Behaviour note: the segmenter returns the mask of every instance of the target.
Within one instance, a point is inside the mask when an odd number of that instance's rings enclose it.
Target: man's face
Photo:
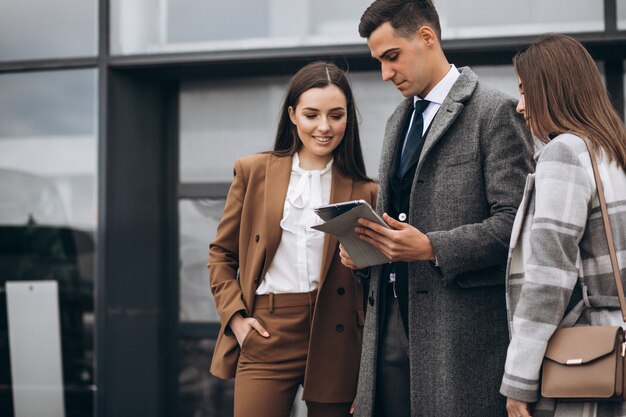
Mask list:
[[[432,82],[433,75],[430,49],[418,30],[413,37],[399,36],[389,22],[385,22],[372,32],[367,42],[372,56],[380,62],[383,81],[392,81],[396,87],[405,97],[418,96],[422,99],[434,86]]]

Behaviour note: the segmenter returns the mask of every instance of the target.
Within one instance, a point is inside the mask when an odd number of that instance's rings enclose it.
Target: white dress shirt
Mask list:
[[[300,160],[297,152],[293,157],[290,180],[283,210],[283,216],[280,224],[282,235],[278,248],[264,279],[257,289],[256,294],[310,292],[319,287],[324,238],[324,233],[310,228],[323,222],[315,213],[312,208],[329,203],[332,177],[332,159],[323,170],[306,170],[299,167]]]
[[[429,127],[437,112],[453,86],[461,74],[456,67],[452,63],[448,72],[444,77],[423,99],[431,102],[422,114],[423,118],[423,134],[425,134]],[[406,145],[415,114],[414,110],[411,121],[404,140],[403,149]],[[414,103],[422,99],[414,95]],[[434,262],[435,266],[439,266],[436,258]]]
[[[428,129],[430,124],[456,81],[460,75],[460,73],[456,67],[452,64],[448,72],[444,77],[423,99],[431,102],[422,114],[423,118],[423,135]],[[413,123],[414,115],[414,111],[406,134],[403,149],[406,144],[407,137]],[[422,99],[414,95],[414,103]]]

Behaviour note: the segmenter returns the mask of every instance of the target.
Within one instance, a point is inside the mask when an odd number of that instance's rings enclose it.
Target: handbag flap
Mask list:
[[[621,327],[611,326],[581,326],[575,327],[558,329],[553,335],[548,344],[545,356],[549,359],[563,365],[579,365],[590,362],[606,355],[614,351],[619,340],[618,339],[623,332]]]

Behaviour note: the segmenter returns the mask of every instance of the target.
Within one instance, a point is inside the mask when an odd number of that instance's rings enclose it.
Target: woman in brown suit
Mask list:
[[[336,239],[309,228],[321,222],[312,209],[320,205],[363,198],[374,206],[377,190],[376,184],[366,176],[360,143],[353,96],[345,73],[332,63],[316,62],[304,67],[291,79],[282,108],[273,151],[242,158],[235,163],[234,177],[215,239],[210,245],[209,264],[212,290],[220,317],[221,326],[210,371],[220,378],[235,378],[235,417],[289,417],[297,388],[302,385],[309,416],[347,416],[355,394],[360,356],[363,320],[363,289],[340,262]]]

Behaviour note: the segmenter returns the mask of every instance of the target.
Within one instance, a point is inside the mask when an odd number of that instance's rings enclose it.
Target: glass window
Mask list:
[[[618,20],[617,25],[619,30],[626,30],[626,0],[617,0],[617,18]]]
[[[359,118],[359,130],[367,173],[372,178],[377,178],[380,156],[383,146],[384,133],[387,120],[396,108],[404,99],[401,93],[389,82],[383,82],[379,70],[374,72],[352,73],[350,76]]]
[[[0,157],[0,289],[6,286],[7,281],[56,280],[59,288],[63,379],[65,386],[65,405],[67,415],[92,416],[94,384],[94,316],[93,311],[95,242],[97,218],[96,180],[97,170],[97,124],[96,113],[97,70],[74,70],[0,75]],[[11,398],[10,355],[8,351],[6,292],[0,291],[0,398]],[[0,401],[0,415],[12,416],[10,401]]]
[[[269,77],[228,81],[193,83],[184,84],[181,89],[180,160],[182,182],[231,182],[234,159],[272,148],[278,120],[278,114],[289,77]],[[377,176],[378,162],[386,120],[403,97],[394,87],[381,81],[379,72],[362,73],[350,73],[350,77],[359,113],[360,131],[367,171],[370,176]]]
[[[233,403],[234,379],[228,380],[222,380],[213,376],[208,372],[212,358],[215,345],[215,338],[195,340],[180,340],[179,345],[179,373],[178,377],[179,393],[179,417],[227,417],[233,415]]]
[[[213,376],[207,371],[210,367],[216,339],[210,338],[195,340],[183,340],[179,342],[179,361],[180,365],[178,381],[179,385],[179,417],[228,417],[233,415],[234,387],[234,379],[222,380]],[[300,387],[295,397],[294,405],[292,410],[291,417],[307,417],[306,403],[301,400],[302,394],[302,387]]]
[[[181,106],[180,121],[180,150],[181,182],[196,182],[219,181],[228,182],[232,180],[234,162],[237,158],[272,148],[277,125],[280,103],[288,78],[284,77],[268,77],[266,78],[223,80],[213,82],[191,83],[182,85],[180,99]]]
[[[218,0],[209,2],[198,0],[163,0],[157,3],[150,0],[137,0],[131,1],[111,0],[111,47],[114,54],[177,52],[202,50],[241,49],[365,43],[358,35],[358,25],[361,16],[372,0],[348,0],[339,2],[331,0],[262,0],[251,2],[244,0]],[[520,2],[516,0],[486,0],[466,1],[437,2],[444,39],[471,38],[536,34],[547,32],[591,32],[604,30],[603,0],[532,0]]]
[[[483,82],[488,85],[499,90],[516,99],[519,99],[518,85],[515,71],[512,65],[504,65],[502,66],[473,66],[472,69],[478,76],[481,82]]]
[[[252,2],[244,0],[218,0],[209,2],[198,0],[160,1],[157,6],[150,0],[136,0],[132,1],[112,0],[111,5],[111,19],[112,23],[111,46],[113,54],[176,52],[196,50],[243,49],[283,46],[295,46],[363,42],[356,31],[361,14],[371,2],[370,0],[352,0],[341,2],[329,0],[260,0]]]
[[[22,0],[0,2],[0,60],[17,60],[93,56],[97,55],[98,7],[98,1],[94,0]]]
[[[272,148],[281,101],[288,81],[288,77],[275,77],[240,80],[183,84],[181,91],[180,138],[181,160],[181,182],[231,182],[234,159]],[[349,74],[357,106],[361,139],[368,175],[377,178],[380,153],[382,149],[386,121],[396,107],[404,98],[390,83],[382,82],[379,71],[369,72],[357,72]],[[483,81],[517,99],[518,95],[515,73],[511,65],[503,66],[485,66],[472,68]]]
[[[525,1],[509,0],[484,0],[468,1],[456,0],[458,1],[436,2],[442,28],[442,38],[447,39],[492,37],[497,36],[513,36],[533,34],[540,34],[546,32],[561,32],[566,33],[604,31],[604,13],[603,0],[555,0],[547,2],[542,0],[529,0]]]
[[[180,247],[180,321],[191,322],[218,322],[219,318],[216,311],[215,302],[210,290],[209,279],[209,274],[207,266],[209,244],[215,237],[218,223],[221,218],[225,203],[225,197],[216,199],[205,199],[183,200],[179,201]]]

